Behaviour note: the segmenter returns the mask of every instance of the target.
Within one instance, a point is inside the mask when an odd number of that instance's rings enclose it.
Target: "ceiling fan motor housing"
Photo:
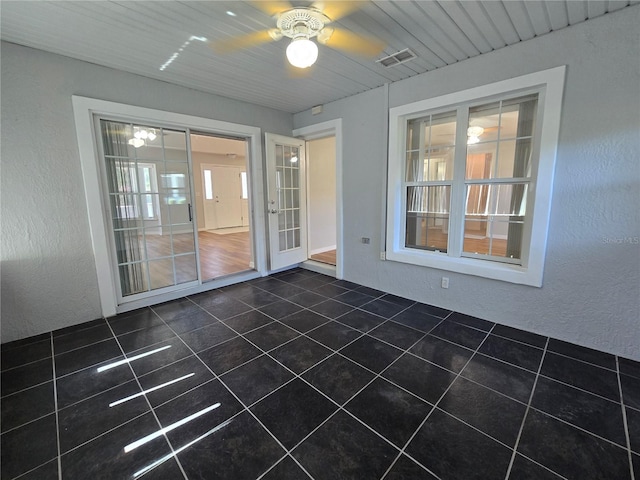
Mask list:
[[[277,20],[277,27],[285,37],[294,38],[304,35],[307,39],[317,36],[323,29],[326,23],[331,21],[328,17],[321,12],[310,8],[295,8],[281,13]]]

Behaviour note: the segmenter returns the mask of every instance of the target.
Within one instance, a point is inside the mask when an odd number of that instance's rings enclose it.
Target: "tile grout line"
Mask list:
[[[527,417],[531,408],[531,405],[544,360],[546,355],[549,342],[548,336],[547,338],[543,352],[534,381],[525,412],[519,430],[513,449],[511,457],[504,480],[508,480],[512,470],[515,459],[517,455],[517,451]]]
[[[176,454],[172,444],[168,438],[166,432],[163,432],[163,436],[171,451],[172,455],[184,477],[185,480],[189,480],[183,468],[181,463]],[[162,425],[157,416],[155,411],[148,398],[146,392],[143,396],[158,426],[161,430],[163,429]],[[130,362],[126,362],[141,392],[144,392],[144,389],[140,383],[139,379],[132,367]],[[112,328],[110,324],[107,324],[125,359],[128,358]],[[144,414],[137,416],[136,418],[142,417]]]
[[[627,446],[627,451],[630,467],[630,476],[631,480],[635,480],[633,460],[630,438],[628,422],[624,400],[619,367],[619,360],[618,356],[615,357],[616,363],[616,371],[619,391],[622,414],[623,423]]]
[[[51,335],[51,344],[52,362],[53,384],[54,405],[55,413],[56,434],[57,446],[57,455],[58,477],[59,480],[62,480],[62,472],[61,451],[60,438],[59,415],[58,407],[57,390],[57,381],[55,363],[54,338],[52,333]]]

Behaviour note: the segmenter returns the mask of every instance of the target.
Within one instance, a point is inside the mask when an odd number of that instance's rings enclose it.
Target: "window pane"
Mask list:
[[[522,246],[522,241],[523,221],[508,221],[507,219],[491,215],[483,218],[477,217],[467,217],[465,223],[465,234],[463,248],[463,253],[478,255],[485,255],[495,257],[502,257],[514,263],[520,263]]]
[[[456,112],[444,113],[411,120],[407,124],[407,137],[406,180],[410,182],[451,180],[453,173],[453,162],[455,151]]]
[[[208,169],[204,170],[205,193],[205,199],[209,200],[213,200],[212,179],[212,171]]]
[[[242,194],[242,198],[244,199],[248,199],[248,189],[247,176],[247,172],[241,172],[241,178]]]
[[[414,248],[447,252],[449,221],[450,186],[425,186],[413,187],[409,186],[407,192],[405,247]]]
[[[466,179],[489,179],[491,176],[494,155],[497,146],[497,142],[488,142],[490,143],[470,146],[467,148],[466,169]]]

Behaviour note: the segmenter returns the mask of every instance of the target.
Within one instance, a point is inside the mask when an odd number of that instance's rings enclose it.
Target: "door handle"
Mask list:
[[[270,208],[269,213],[274,214],[278,214],[279,212],[279,210],[275,209],[271,209]]]
[[[189,222],[192,222],[192,206],[189,202],[188,207]]]

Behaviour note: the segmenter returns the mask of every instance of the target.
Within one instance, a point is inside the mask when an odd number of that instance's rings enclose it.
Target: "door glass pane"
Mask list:
[[[113,235],[122,295],[126,296],[166,287],[197,279],[194,229],[189,210],[191,200],[190,179],[185,132],[173,131],[151,126],[100,120],[113,228]]]
[[[300,202],[300,186],[299,149],[296,147],[276,145],[276,188],[278,199],[278,211],[279,251],[283,251],[300,248],[299,220]]]
[[[446,252],[448,243],[449,212],[450,198],[450,186],[419,186],[415,187],[409,186],[407,190],[406,221],[405,244],[406,248],[414,248]]]

